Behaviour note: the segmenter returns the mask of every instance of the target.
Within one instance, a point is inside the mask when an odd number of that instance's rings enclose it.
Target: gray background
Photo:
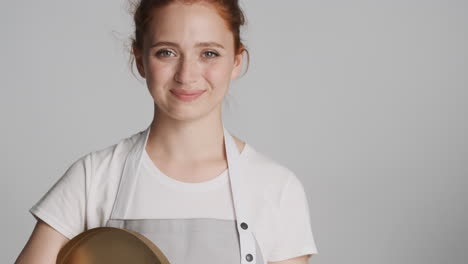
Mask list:
[[[246,1],[242,2],[249,21],[243,36],[252,56],[248,73],[232,84],[225,113],[227,128],[256,148],[294,170],[306,188],[310,206],[312,226],[319,252],[310,262],[327,264],[346,263],[466,263],[468,256],[467,174],[468,170],[468,2],[455,0],[319,1]],[[1,75],[0,113],[2,122],[0,147],[2,176],[1,193],[3,234],[0,239],[2,263],[12,263],[25,244],[36,222],[27,211],[80,155],[108,146],[146,126],[152,119],[152,100],[142,79],[133,77],[128,67],[126,45],[132,29],[131,16],[126,12],[127,0],[41,1],[0,1],[1,50]]]

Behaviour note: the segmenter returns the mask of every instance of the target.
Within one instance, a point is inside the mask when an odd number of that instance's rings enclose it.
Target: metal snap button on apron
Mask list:
[[[212,263],[235,264],[251,264],[255,260],[254,264],[266,264],[262,256],[261,250],[251,229],[247,223],[251,222],[247,213],[248,204],[240,193],[241,188],[239,164],[239,151],[233,138],[223,124],[224,142],[228,166],[228,172],[234,210],[235,220],[229,220],[205,218],[183,219],[128,219],[127,213],[132,201],[132,196],[135,191],[138,174],[142,156],[146,146],[151,127],[151,124],[145,131],[141,131],[126,158],[123,171],[112,210],[106,226],[128,229],[143,235],[153,242],[165,255],[171,264],[208,264]]]
[[[241,228],[245,230],[249,227],[248,226],[247,224],[243,222],[242,224],[241,222]]]

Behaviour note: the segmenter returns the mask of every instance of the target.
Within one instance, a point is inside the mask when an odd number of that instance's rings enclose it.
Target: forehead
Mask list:
[[[189,44],[197,42],[205,42],[214,41],[222,43],[226,47],[233,47],[233,36],[227,25],[226,21],[220,16],[216,9],[208,4],[197,3],[193,4],[186,4],[175,2],[161,8],[157,8],[152,11],[153,18],[148,26],[147,37],[151,43],[158,41],[170,41],[179,43],[180,45]]]

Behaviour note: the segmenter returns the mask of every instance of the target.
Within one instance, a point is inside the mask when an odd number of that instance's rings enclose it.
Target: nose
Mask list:
[[[190,84],[195,82],[199,79],[200,70],[196,60],[193,60],[186,57],[185,57],[180,60],[177,67],[177,70],[174,76],[175,81],[176,81],[182,84]]]

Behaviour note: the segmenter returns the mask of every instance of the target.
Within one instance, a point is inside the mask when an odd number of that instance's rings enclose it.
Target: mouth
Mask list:
[[[171,94],[172,94],[178,99],[186,102],[188,101],[192,101],[196,99],[206,91],[207,90],[188,90],[177,88],[170,90]]]

